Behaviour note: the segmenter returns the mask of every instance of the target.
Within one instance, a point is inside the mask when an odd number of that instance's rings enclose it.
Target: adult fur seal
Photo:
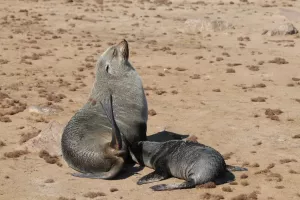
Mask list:
[[[134,152],[140,164],[154,169],[155,171],[141,178],[137,183],[139,185],[163,180],[173,176],[181,179],[185,179],[186,181],[180,184],[163,184],[152,186],[151,188],[156,191],[192,188],[198,185],[210,182],[220,183],[225,176],[225,175],[228,170],[235,171],[247,171],[247,169],[239,167],[226,165],[225,161],[220,153],[214,149],[194,141],[171,140],[166,142],[158,142],[142,141],[132,146]]]
[[[117,142],[116,134],[111,133],[112,126],[108,117],[102,105],[107,105],[112,94],[113,100],[111,107],[113,107],[117,125],[120,131],[128,142],[127,144],[132,144],[136,142],[146,140],[148,112],[147,103],[143,88],[142,82],[138,74],[128,61],[129,53],[128,42],[124,40],[120,43],[110,47],[101,55],[96,65],[96,78],[88,101],[70,120],[64,130],[62,137],[61,144],[63,157],[70,167],[82,173],[80,174],[73,174],[74,176],[90,178],[109,179],[113,178],[121,169],[124,164],[115,165],[115,162],[109,159],[119,155],[111,152],[118,149],[108,144]],[[127,146],[122,140],[117,143],[123,147],[118,150],[127,151]],[[121,159],[126,158],[122,154]]]

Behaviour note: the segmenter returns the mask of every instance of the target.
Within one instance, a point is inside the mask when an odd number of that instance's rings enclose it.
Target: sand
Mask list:
[[[230,0],[181,1],[177,0],[129,1],[104,1],[102,6],[101,1],[57,0],[0,0],[0,7],[0,160],[0,200],[9,200],[120,199],[140,200],[167,199],[177,200],[182,199],[300,199],[299,187],[300,183],[300,125],[300,39],[299,34],[284,35],[268,34],[285,23],[292,23],[295,27],[300,29],[299,15],[300,7],[299,1]],[[124,39],[129,42],[130,54],[130,61],[141,76],[147,96],[149,108],[148,136],[165,129],[177,133],[197,136],[198,141],[215,148],[225,156],[228,164],[248,167],[248,172],[236,172],[236,182],[211,188],[199,187],[194,189],[160,192],[154,192],[148,188],[156,183],[139,186],[135,184],[138,179],[153,170],[146,168],[139,170],[136,165],[136,173],[125,173],[117,180],[96,180],[75,178],[68,173],[75,172],[58,156],[23,149],[25,144],[45,129],[53,121],[65,125],[73,114],[86,102],[94,80],[95,64],[99,56],[106,48]],[[159,183],[183,182],[173,178]],[[43,113],[36,106],[51,108]]]

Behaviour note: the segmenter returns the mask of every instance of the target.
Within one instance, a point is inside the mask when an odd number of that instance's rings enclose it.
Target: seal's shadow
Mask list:
[[[147,139],[150,141],[161,142],[165,142],[171,140],[181,140],[186,138],[190,136],[189,135],[185,135],[164,130],[164,131],[159,132],[149,136],[147,136]]]
[[[163,142],[165,142],[171,140],[181,140],[186,138],[190,135],[181,134],[168,131],[167,131],[163,130],[165,131],[158,132],[154,134],[147,136],[148,141]],[[130,176],[139,174],[138,172],[142,170],[144,167],[145,166],[140,166],[130,159],[126,162],[124,169],[121,172],[115,179],[119,180],[128,178]]]

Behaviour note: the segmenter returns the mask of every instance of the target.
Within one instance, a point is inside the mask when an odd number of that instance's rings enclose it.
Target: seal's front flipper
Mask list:
[[[115,149],[119,150],[122,149],[122,140],[120,131],[116,123],[114,116],[113,109],[113,105],[112,101],[113,101],[112,95],[110,95],[109,100],[102,103],[101,104],[112,126],[112,138],[110,146]]]
[[[168,173],[157,171],[153,171],[155,172],[149,173],[149,174],[142,177],[137,183],[139,185],[155,182],[156,182],[166,179],[170,177]]]
[[[168,190],[183,189],[194,188],[196,185],[194,180],[192,179],[190,180],[180,184],[165,184],[155,185],[151,187],[150,188],[155,191],[163,191]]]

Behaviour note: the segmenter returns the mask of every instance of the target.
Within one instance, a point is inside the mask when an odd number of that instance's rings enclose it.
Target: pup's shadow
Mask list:
[[[165,142],[171,140],[181,140],[186,138],[190,135],[180,134],[168,131],[162,131],[148,136],[147,137],[148,141],[163,142]],[[130,158],[125,165],[125,167],[124,168],[116,178],[118,180],[125,179],[133,175],[135,175],[139,174],[139,170],[140,172],[144,167],[145,166],[140,166],[136,164]]]
[[[220,177],[215,180],[215,184],[218,185],[220,185],[228,183],[235,181],[235,176],[232,172],[228,171],[226,172]]]

